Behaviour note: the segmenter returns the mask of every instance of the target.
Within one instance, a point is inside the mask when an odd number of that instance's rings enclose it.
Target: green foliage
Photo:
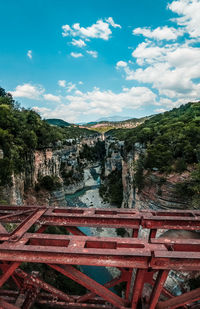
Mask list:
[[[138,188],[139,192],[143,187],[144,183],[144,177],[143,173],[144,169],[144,155],[141,154],[139,158],[136,163],[134,179],[134,185]]]
[[[174,169],[176,172],[181,173],[187,169],[187,165],[185,159],[183,158],[178,158],[175,162]]]
[[[89,161],[102,161],[104,158],[106,153],[105,148],[105,142],[99,141],[94,145],[96,146],[90,147],[86,144],[83,146],[83,150],[80,153],[80,158],[83,159],[87,159]]]
[[[117,207],[121,207],[122,202],[123,198],[123,194],[122,175],[122,171],[120,170],[116,170],[112,172],[111,172],[107,178],[105,180],[105,185],[101,184],[99,192],[101,197],[102,197],[106,200],[107,200],[112,204],[116,205]]]
[[[127,232],[125,228],[117,228],[116,231],[117,235],[123,237],[125,236]]]
[[[190,179],[187,181],[181,183],[177,183],[175,187],[175,191],[177,195],[181,198],[187,199],[187,200],[191,202],[189,204],[193,207],[191,208],[200,209],[200,163],[198,164],[196,164],[195,169],[191,174],[191,179]]]
[[[46,121],[48,124],[62,127],[70,126],[71,124],[61,119],[56,119],[52,118],[54,119],[46,119]]]
[[[60,188],[61,186],[61,185],[57,177],[53,177],[48,175],[43,177],[42,177],[40,181],[40,186],[45,189],[49,191],[52,191]]]
[[[11,184],[11,180],[12,166],[12,162],[7,158],[3,158],[5,159],[0,159],[0,185],[4,185],[5,183],[7,184]]]
[[[192,290],[196,289],[200,287],[200,277],[196,277],[198,278],[193,278],[189,279],[189,282],[190,290]]]
[[[69,171],[68,172],[64,169],[61,170],[61,174],[64,181],[64,185],[68,186],[68,185],[76,183],[83,179],[84,175],[83,174],[83,170],[80,168],[75,170],[73,169]]]
[[[127,152],[128,151],[135,148],[135,143],[143,144],[146,149],[146,154],[144,164],[145,169],[152,169],[156,168],[163,172],[169,173],[173,171],[180,172],[184,171],[187,167],[188,164],[198,163],[200,160],[200,102],[195,103],[190,103],[183,105],[179,108],[175,108],[168,112],[154,116],[147,120],[142,124],[133,129],[113,130],[107,133],[121,140],[125,140],[125,147]]]
[[[58,147],[66,143],[66,139],[76,138],[98,134],[93,131],[76,127],[68,127],[62,128],[50,125],[39,116],[35,111],[22,108],[15,102],[10,94],[6,93],[4,89],[0,87],[0,147],[3,151],[3,159],[0,159],[0,185],[11,184],[11,177],[12,173],[20,173],[27,169],[27,163],[32,153],[36,149],[43,149],[49,147]]]

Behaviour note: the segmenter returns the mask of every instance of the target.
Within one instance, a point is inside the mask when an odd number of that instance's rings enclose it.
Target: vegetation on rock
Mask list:
[[[116,170],[112,172],[111,172],[108,177],[105,178],[104,183],[105,184],[101,184],[99,191],[101,197],[106,200],[110,202],[112,204],[118,207],[121,207],[122,202],[123,198],[123,194],[122,175],[121,177],[122,171],[120,170]]]
[[[51,118],[53,119],[46,119],[46,121],[48,124],[57,126],[62,127],[70,126],[71,124],[61,119],[57,119]]]
[[[102,161],[104,159],[105,155],[105,142],[99,141],[92,147],[89,147],[86,143],[83,147],[83,149],[80,153],[80,159],[87,159],[87,161],[94,161],[94,162],[98,161]]]
[[[64,128],[49,125],[46,121],[42,120],[39,114],[32,110],[21,108],[18,103],[15,102],[10,94],[6,92],[3,88],[0,88],[0,149],[2,154],[0,157],[0,186],[12,183],[12,174],[18,174],[24,172],[28,167],[28,160],[35,149],[41,149],[51,147],[60,147],[68,143],[67,139],[73,139],[92,135],[97,133],[93,131],[76,127],[62,127]]]
[[[137,149],[138,145],[145,149],[143,157],[139,159],[136,165],[135,184],[140,189],[142,188],[143,180],[143,171],[147,170],[148,172],[157,171],[164,174],[175,173],[182,173],[185,171],[190,171],[190,176],[187,182],[177,184],[176,189],[177,194],[187,197],[190,202],[190,206],[194,208],[200,208],[200,122],[200,102],[183,105],[168,112],[156,115],[147,120],[139,126],[133,129],[124,129],[112,130],[107,133],[120,140],[125,140],[125,152],[129,152],[131,150]]]

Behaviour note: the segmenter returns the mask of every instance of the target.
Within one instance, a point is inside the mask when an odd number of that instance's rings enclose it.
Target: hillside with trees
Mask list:
[[[48,124],[57,126],[62,127],[66,127],[71,126],[71,124],[61,119],[51,118],[53,119],[46,119],[46,121]]]
[[[46,121],[41,119],[40,115],[33,110],[21,108],[18,103],[14,101],[11,95],[2,88],[0,88],[0,185],[10,184],[11,180],[11,176],[13,172],[16,174],[23,172],[26,168],[27,162],[32,152],[36,149],[41,149],[49,147],[58,147],[67,143],[67,139],[79,138],[88,136],[98,133],[87,129],[82,129],[78,127],[60,127],[49,125]]]
[[[190,199],[193,206],[199,208],[200,202],[200,102],[183,105],[168,112],[156,115],[147,120],[142,124],[133,129],[128,130],[126,129],[110,130],[107,134],[125,141],[125,152],[136,149],[138,144],[145,150],[143,154],[141,154],[136,167],[136,184],[140,190],[144,179],[144,169],[149,173],[157,171],[166,175],[172,173],[176,173],[180,174],[186,171],[190,171],[190,176],[187,182],[176,184],[177,193]]]

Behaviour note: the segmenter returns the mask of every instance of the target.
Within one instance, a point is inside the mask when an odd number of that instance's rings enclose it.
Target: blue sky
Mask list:
[[[132,117],[139,117],[165,111],[190,101],[200,100],[200,0],[153,0],[103,0],[99,1],[89,0],[18,0],[0,0],[0,85],[12,94],[23,107],[36,109],[44,118],[60,118],[70,122],[79,122],[95,120],[99,118],[116,115]]]

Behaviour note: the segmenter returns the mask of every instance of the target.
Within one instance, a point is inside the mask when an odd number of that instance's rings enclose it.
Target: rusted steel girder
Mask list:
[[[157,229],[173,229],[200,230],[200,211],[146,211],[138,212],[127,209],[120,209],[49,208],[32,206],[28,207],[8,206],[0,206],[0,257],[2,274],[0,278],[1,287],[11,276],[16,286],[17,293],[0,292],[2,308],[16,308],[16,306],[26,309],[30,308],[34,302],[54,307],[81,308],[88,308],[103,309],[118,308],[122,309],[129,308],[136,309],[141,298],[145,281],[150,283],[154,287],[147,307],[153,309],[176,308],[192,302],[199,300],[198,295],[199,291],[187,293],[175,298],[163,287],[170,269],[183,271],[200,270],[200,240],[194,239],[167,239],[163,238],[155,239]],[[22,262],[31,263],[44,263],[90,290],[83,296],[73,296],[62,292],[43,281],[39,277],[24,273],[19,267]],[[71,265],[84,265],[118,267],[122,273],[117,277],[103,285],[90,278]],[[94,237],[86,235],[78,229],[79,226],[117,228],[122,227],[133,229],[133,238],[107,237]],[[72,235],[42,234],[48,226],[64,226]],[[108,289],[124,281],[126,285],[125,298],[119,297]],[[137,239],[138,231],[140,227],[149,229],[150,233],[149,239]],[[14,223],[18,224],[14,231],[8,234],[3,223]],[[161,294],[168,296],[168,300],[160,303],[159,298]],[[133,269],[137,269],[135,280],[132,289]],[[154,272],[158,272],[157,279],[153,280]],[[35,233],[30,233],[30,227],[34,227]],[[28,288],[24,291],[24,286]]]
[[[174,309],[187,304],[193,302],[200,300],[200,288],[194,290],[183,294],[174,298],[170,299],[166,301],[160,302],[159,303],[156,307],[156,309]],[[199,303],[199,307],[200,309],[200,305]]]
[[[97,227],[102,226],[112,228],[122,227],[127,228],[133,228],[137,229],[141,226],[150,229],[177,229],[196,230],[200,229],[200,211],[172,211],[174,210],[166,211],[161,211],[157,212],[153,211],[143,211],[139,212],[126,209],[121,210],[117,209],[108,210],[110,209],[78,208],[48,208],[32,206],[28,207],[20,206],[0,206],[0,222],[15,222],[19,223],[26,219],[28,213],[41,210],[44,210],[44,214],[34,222],[41,225],[46,225],[78,226],[90,226]]]

